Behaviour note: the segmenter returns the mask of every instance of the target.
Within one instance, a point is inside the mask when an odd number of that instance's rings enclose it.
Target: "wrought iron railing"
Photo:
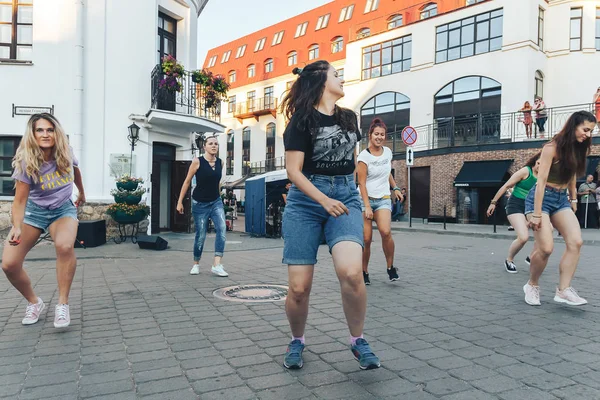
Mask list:
[[[577,111],[583,110],[595,113],[595,104],[584,104],[563,106],[547,108],[547,120],[545,124],[545,132],[543,136],[536,124],[535,113],[532,112],[531,136],[527,135],[525,126],[523,122],[524,116],[523,112],[477,114],[452,118],[438,119],[435,123],[414,127],[418,134],[417,142],[413,146],[413,150],[420,151],[451,147],[500,143],[520,142],[531,140],[545,140],[551,138],[560,131],[571,114]],[[388,133],[388,137],[385,145],[397,153],[404,153],[406,149],[401,137],[401,130],[394,132]],[[361,144],[361,148],[366,146],[366,137]],[[596,128],[595,134],[599,133]]]
[[[250,175],[257,175],[273,171],[285,169],[285,157],[281,156],[283,157],[271,158],[258,162],[251,163],[249,167],[249,171]]]
[[[190,71],[185,71],[183,75],[179,78],[180,90],[175,91],[161,86],[161,83],[165,78],[160,64],[154,67],[151,74],[151,108],[160,110],[169,111],[206,118],[220,122],[220,118],[221,102],[206,97],[201,85],[194,82]]]

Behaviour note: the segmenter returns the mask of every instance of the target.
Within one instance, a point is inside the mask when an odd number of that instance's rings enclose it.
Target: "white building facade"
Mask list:
[[[196,70],[198,17],[207,0],[131,0],[79,1],[49,0],[32,2],[19,0],[15,2],[0,2],[0,130],[2,200],[11,201],[12,186],[10,162],[31,113],[43,111],[52,112],[64,126],[81,167],[88,203],[106,203],[114,201],[109,191],[115,187],[115,175],[129,172],[130,145],[127,127],[134,122],[140,127],[139,139],[133,152],[132,175],[143,178],[148,192],[145,200],[152,208],[152,231],[175,228],[181,221],[176,221],[175,204],[178,192],[172,184],[173,179],[181,180],[183,166],[177,167],[177,162],[189,162],[192,157],[192,144],[196,133],[223,131],[223,126],[205,117],[195,103],[196,91],[190,82],[184,82],[185,92],[165,94],[158,86],[162,73],[159,59],[168,54],[173,55],[188,70]]]

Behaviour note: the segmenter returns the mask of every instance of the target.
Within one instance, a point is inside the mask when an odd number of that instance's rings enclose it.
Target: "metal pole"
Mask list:
[[[497,233],[497,229],[496,214],[498,213],[494,212],[493,215],[493,228],[494,228],[493,232],[496,233]]]
[[[444,209],[444,214],[443,225],[443,229],[446,230],[446,225],[447,211],[447,207],[445,204]]]
[[[586,202],[585,216],[584,229],[587,229],[588,210],[589,205],[588,198],[589,195],[587,195],[585,196]]]
[[[411,168],[412,167],[408,166],[408,213],[409,223],[409,227],[412,227],[411,206]]]

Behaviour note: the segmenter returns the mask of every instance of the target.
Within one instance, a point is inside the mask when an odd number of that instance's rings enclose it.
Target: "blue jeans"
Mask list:
[[[557,213],[564,210],[571,210],[571,206],[569,198],[568,199],[567,189],[556,189],[546,185],[544,192],[544,196],[542,206],[542,213],[552,216]],[[530,191],[525,201],[525,215],[532,214],[534,211],[535,192],[537,187],[537,183]]]
[[[359,195],[353,175],[339,176],[310,175],[308,178],[316,188],[330,198],[340,201],[348,208],[350,214],[343,214],[338,217],[331,216],[324,208],[301,191],[294,184],[290,189],[283,219],[283,234],[284,240],[283,263],[294,265],[314,265],[317,261],[316,255],[323,236],[323,233],[330,250],[338,243],[344,241],[355,242],[363,246],[363,219],[360,204]]]
[[[208,227],[208,222],[209,218],[213,223],[216,231],[215,250],[214,255],[222,257],[224,252],[226,237],[226,228],[224,208],[221,198],[219,198],[212,202],[197,202],[193,201],[192,210],[195,225],[194,260],[199,261],[201,257]]]
[[[28,199],[26,205],[24,220],[23,222],[28,225],[32,226],[46,232],[51,224],[60,219],[65,217],[69,217],[77,221],[78,221],[77,214],[77,210],[72,200],[69,199],[59,207],[55,209],[48,209],[39,206],[31,200]]]

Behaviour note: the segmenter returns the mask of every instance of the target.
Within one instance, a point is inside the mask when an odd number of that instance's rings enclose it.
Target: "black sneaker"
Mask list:
[[[529,266],[531,262],[531,260],[529,256],[528,255],[525,260],[525,261]]]
[[[395,281],[399,280],[399,276],[398,275],[397,270],[393,265],[391,268],[387,269],[387,271],[390,281]]]
[[[505,267],[507,272],[510,273],[517,273],[516,265],[511,261],[505,260]]]
[[[363,270],[363,277],[365,285],[370,285],[371,283],[370,284],[369,274],[364,272]]]

